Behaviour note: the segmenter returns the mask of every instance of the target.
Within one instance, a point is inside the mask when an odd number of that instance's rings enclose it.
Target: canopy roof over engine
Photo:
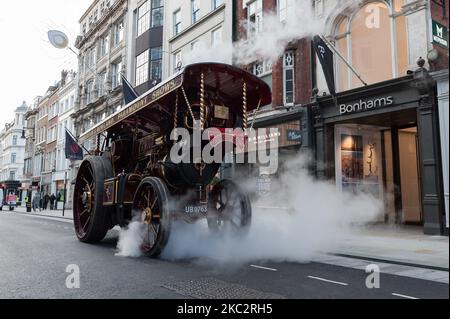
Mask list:
[[[243,92],[244,83],[246,84],[247,98],[247,112],[252,111],[260,105],[263,106],[271,103],[271,94],[270,87],[263,81],[257,77],[239,68],[227,64],[215,63],[198,63],[186,66],[176,74],[151,89],[144,94],[81,135],[80,139],[81,143],[105,132],[120,132],[124,125],[145,126],[148,130],[157,132],[160,128],[160,123],[164,118],[173,117],[175,105],[180,109],[185,108],[187,104],[184,95],[179,92],[184,91],[188,100],[196,100],[201,84],[201,76],[203,72],[205,92],[219,96],[222,101],[231,108],[232,112],[242,114]]]

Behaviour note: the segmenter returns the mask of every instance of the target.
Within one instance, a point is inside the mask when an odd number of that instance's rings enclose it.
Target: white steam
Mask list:
[[[306,161],[299,157],[288,161],[285,166],[290,169],[282,174],[271,186],[271,193],[265,202],[252,203],[253,216],[250,230],[248,235],[242,237],[229,234],[222,235],[214,234],[208,230],[206,223],[198,223],[194,225],[189,225],[182,223],[175,223],[167,246],[163,253],[162,257],[169,260],[191,258],[209,258],[222,262],[236,263],[247,262],[254,260],[269,260],[305,262],[311,260],[318,253],[334,251],[348,234],[352,227],[357,227],[374,220],[380,212],[382,206],[379,201],[368,195],[343,193],[336,189],[335,184],[324,181],[318,181],[309,175],[305,165]],[[247,188],[252,182],[256,188],[256,181],[251,182],[247,181]]]
[[[233,58],[233,63],[240,65],[246,65],[258,61],[266,61],[264,60],[276,61],[284,52],[289,44],[293,41],[319,34],[323,34],[325,30],[326,18],[322,15],[317,17],[313,7],[309,1],[305,1],[295,0],[292,8],[289,8],[286,19],[282,22],[276,12],[264,12],[262,25],[260,26],[261,30],[250,37],[242,39],[233,43],[224,42],[212,48],[201,45],[197,47],[183,57],[184,64],[188,64],[202,62],[212,62],[229,63]],[[330,10],[332,16],[341,11],[345,8],[356,7],[361,3],[361,0],[337,0],[334,9]],[[259,26],[250,25],[246,22],[244,22],[241,29],[245,32]]]
[[[138,221],[133,221],[126,227],[121,229],[119,233],[119,238],[117,246],[118,252],[114,255],[124,257],[138,257],[142,256],[141,246],[144,240],[145,232],[145,226],[142,222]]]

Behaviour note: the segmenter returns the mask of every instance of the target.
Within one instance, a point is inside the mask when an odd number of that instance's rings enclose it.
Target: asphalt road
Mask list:
[[[318,263],[265,263],[257,261],[247,264],[237,266],[221,265],[211,260],[194,260],[170,261],[146,258],[126,258],[114,256],[118,235],[112,231],[102,243],[94,245],[83,244],[77,241],[70,222],[2,211],[0,215],[0,298],[177,298],[181,299],[192,298],[342,298],[449,298],[449,288],[448,284],[385,274],[381,274],[381,284],[379,289],[367,289],[365,283],[367,274],[360,270]],[[66,280],[70,273],[66,272],[67,265],[78,265],[80,272],[80,289],[70,289],[66,288]]]

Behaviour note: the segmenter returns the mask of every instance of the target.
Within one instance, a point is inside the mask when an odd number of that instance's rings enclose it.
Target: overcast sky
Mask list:
[[[72,47],[76,37],[79,33],[78,21],[81,16],[94,0],[24,0],[22,1],[2,1],[0,13],[0,73],[0,130],[4,128],[4,124],[14,119],[14,109],[24,102],[31,103],[35,96],[44,94],[48,87],[60,78],[61,69],[77,69],[76,56],[68,50],[59,50],[52,47],[48,41],[47,31],[51,29],[58,29],[68,34]]]

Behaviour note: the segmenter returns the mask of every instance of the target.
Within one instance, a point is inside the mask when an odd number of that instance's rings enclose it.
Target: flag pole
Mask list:
[[[353,67],[341,54],[327,38],[323,35],[319,35],[322,39],[333,52],[340,57],[342,61],[346,64],[353,73],[363,84],[363,85],[367,86],[368,84],[363,80],[361,76]]]

